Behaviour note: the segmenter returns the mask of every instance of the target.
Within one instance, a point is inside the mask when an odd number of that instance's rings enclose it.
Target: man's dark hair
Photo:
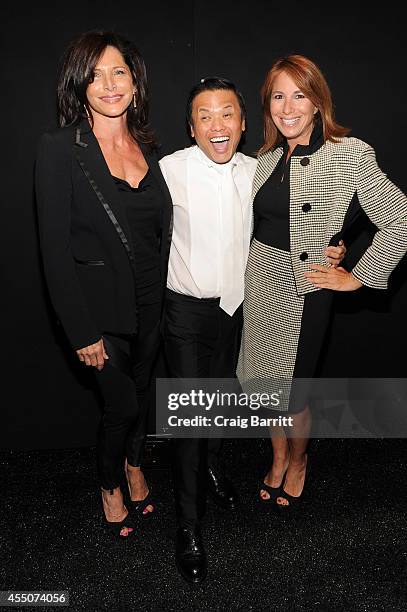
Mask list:
[[[244,99],[242,93],[239,91],[234,83],[228,79],[214,76],[203,79],[191,89],[187,101],[186,116],[187,124],[192,126],[192,104],[196,96],[205,91],[226,90],[232,91],[236,96],[238,100],[240,108],[242,121],[246,119],[246,108]]]

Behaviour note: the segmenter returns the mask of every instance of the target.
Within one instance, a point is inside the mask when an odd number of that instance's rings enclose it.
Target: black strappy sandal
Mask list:
[[[264,505],[270,504],[277,503],[277,498],[282,496],[282,489],[285,478],[286,472],[288,468],[289,461],[288,459],[287,465],[283,473],[281,483],[278,487],[272,487],[264,482],[264,478],[268,475],[268,471],[260,484],[259,498],[261,503],[266,504]],[[261,490],[265,490],[270,496],[270,497],[266,499],[261,496]]]
[[[140,516],[144,520],[151,518],[155,514],[156,506],[152,498],[152,491],[150,487],[146,496],[143,500],[139,500],[135,501],[130,499],[130,503],[131,511]],[[145,511],[148,505],[151,505],[153,509]]]
[[[269,485],[267,485],[263,480],[260,485],[259,501],[263,504],[267,505],[268,504],[272,504],[276,503],[277,498],[282,496],[282,483],[277,487],[272,487]],[[262,490],[266,491],[270,497],[268,498],[263,498],[261,494]],[[284,475],[283,480],[284,482]]]
[[[131,489],[130,480],[127,472],[127,468],[128,464],[126,459],[125,465],[126,481],[127,485],[128,499],[128,507],[135,515],[139,515],[143,520],[150,518],[156,511],[156,505],[152,499],[152,487],[148,486],[148,492],[145,498],[141,500],[131,500]],[[149,505],[151,505],[153,509],[150,511],[148,510],[144,512]],[[147,486],[146,480],[145,482],[146,486]]]
[[[281,493],[276,497],[281,497],[286,499],[290,503],[286,504],[280,504],[276,501],[277,510],[283,513],[292,513],[297,511],[300,507],[304,497],[304,493],[305,487],[309,479],[310,468],[308,456],[307,454],[307,459],[306,470],[303,488],[302,493],[298,496],[293,496],[289,494],[284,490],[284,487],[282,483],[281,489]]]

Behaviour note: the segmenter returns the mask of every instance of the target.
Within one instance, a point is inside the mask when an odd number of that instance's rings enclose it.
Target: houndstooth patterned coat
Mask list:
[[[353,275],[366,286],[379,289],[386,289],[389,276],[407,250],[407,198],[401,190],[392,183],[377,165],[374,149],[366,143],[356,138],[342,138],[337,144],[328,141],[314,153],[306,157],[293,156],[291,160],[290,183],[290,243],[291,259],[298,296],[317,290],[303,275],[308,268],[307,261],[323,265],[327,263],[323,251],[329,244],[331,237],[341,231],[350,202],[356,196],[363,210],[378,229],[371,244],[352,271]],[[280,147],[273,151],[267,152],[259,156],[253,184],[252,200],[274,170],[283,153]],[[304,210],[303,204],[310,204]]]

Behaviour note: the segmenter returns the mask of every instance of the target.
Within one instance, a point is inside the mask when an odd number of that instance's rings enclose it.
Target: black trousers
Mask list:
[[[231,317],[219,307],[219,299],[200,299],[175,293],[167,289],[165,306],[164,329],[164,343],[166,358],[170,376],[180,378],[235,378],[242,327],[242,306]],[[174,479],[177,519],[180,526],[196,526],[205,513],[207,480],[207,465],[216,462],[222,441],[218,438],[206,439],[174,439]]]
[[[124,462],[125,457],[131,466],[140,466],[147,429],[148,404],[146,396],[150,381],[152,368],[157,355],[160,339],[160,319],[161,303],[139,306],[139,333],[134,336],[104,334],[105,346],[109,359],[101,371],[95,370],[95,378],[103,399],[103,413],[99,429],[97,447],[97,462],[100,484],[105,489],[111,489],[119,486],[123,476]]]

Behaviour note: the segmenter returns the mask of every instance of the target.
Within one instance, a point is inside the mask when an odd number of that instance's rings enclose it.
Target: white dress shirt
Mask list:
[[[196,145],[164,157],[159,163],[172,198],[174,220],[168,270],[167,287],[175,292],[199,298],[212,298],[221,296],[222,286],[222,224],[228,223],[232,224],[233,220],[225,219],[225,206],[222,206],[222,177],[227,165],[233,165],[232,174],[240,201],[242,217],[244,264],[246,264],[249,250],[252,219],[251,192],[257,160],[239,153],[235,154],[228,164],[218,164],[209,159]]]

